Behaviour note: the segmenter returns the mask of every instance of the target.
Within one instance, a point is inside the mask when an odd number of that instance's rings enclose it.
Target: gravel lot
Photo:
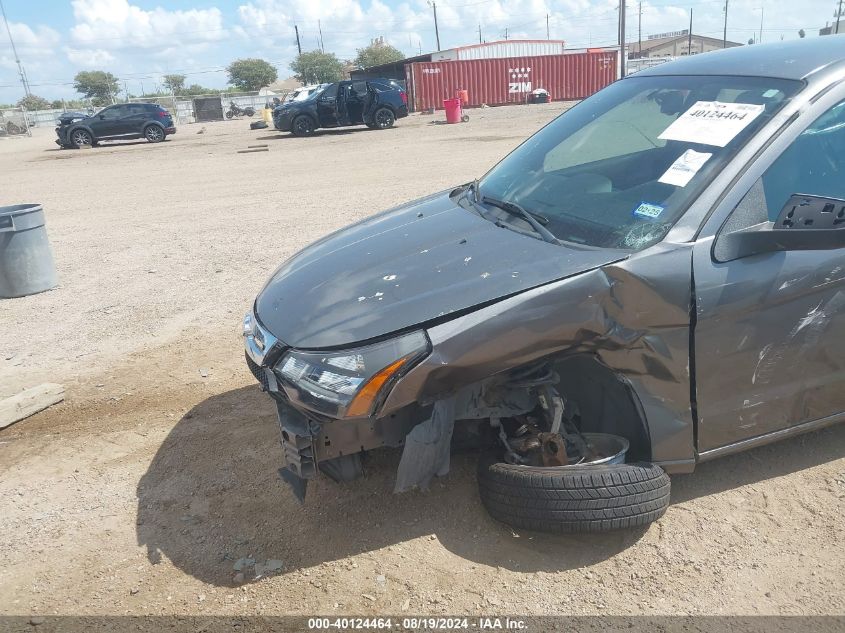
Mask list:
[[[312,240],[371,213],[475,177],[567,105],[472,110],[468,125],[435,125],[431,117],[411,116],[389,131],[342,130],[300,140],[268,130],[250,131],[246,121],[184,126],[163,145],[134,142],[77,151],[56,150],[50,130],[36,130],[33,138],[0,140],[0,204],[43,203],[62,282],[57,290],[0,304],[0,398],[43,381],[62,382],[69,392],[65,402],[0,433],[0,614],[457,614],[845,614],[843,506],[845,502],[845,426],[702,465],[694,475],[673,478],[673,503],[664,518],[646,530],[600,536],[552,537],[514,531],[487,518],[476,495],[473,456],[456,456],[451,474],[424,493],[389,495],[398,453],[372,454],[364,481],[346,487],[319,479],[302,508],[275,475],[281,458],[273,409],[244,366],[239,329],[242,315],[273,268]],[[236,151],[254,143],[268,143],[269,152],[237,155]]]

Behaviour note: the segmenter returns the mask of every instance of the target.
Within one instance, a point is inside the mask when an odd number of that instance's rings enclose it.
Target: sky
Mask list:
[[[49,99],[78,98],[73,88],[73,78],[78,71],[96,69],[112,72],[134,94],[154,90],[166,73],[187,74],[187,82],[222,89],[226,84],[225,66],[238,57],[262,57],[277,67],[280,79],[292,75],[288,66],[297,53],[294,24],[298,25],[303,50],[317,49],[321,30],[324,49],[343,59],[353,59],[357,51],[379,35],[408,55],[436,50],[433,10],[425,0],[63,0],[2,0],[15,44],[33,93]],[[478,42],[479,24],[484,41],[503,40],[506,30],[511,39],[546,38],[547,14],[550,38],[565,40],[570,48],[616,45],[619,0],[436,0],[441,49]],[[728,40],[746,43],[751,37],[760,38],[765,42],[797,38],[800,28],[811,38],[828,22],[832,22],[837,0],[729,0]],[[693,11],[693,32],[722,38],[725,0],[646,0],[641,2],[642,36],[686,29]],[[8,36],[0,24],[0,103],[14,103],[24,95]],[[637,42],[641,4],[627,0],[627,41]]]

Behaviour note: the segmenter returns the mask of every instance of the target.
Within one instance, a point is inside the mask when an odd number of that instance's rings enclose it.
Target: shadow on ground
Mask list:
[[[367,460],[365,479],[344,486],[322,478],[311,482],[304,505],[300,505],[276,474],[281,457],[275,413],[271,400],[252,386],[211,397],[188,412],[167,436],[138,485],[137,537],[155,564],[165,555],[178,568],[202,581],[223,586],[233,585],[233,562],[242,557],[282,559],[285,571],[305,568],[432,534],[451,552],[471,561],[521,571],[553,571],[588,566],[609,558],[635,544],[645,534],[645,529],[604,535],[558,536],[514,532],[486,516],[476,492],[474,455],[454,455],[451,475],[433,484],[431,491],[392,495],[391,490],[400,452],[377,451]],[[837,428],[701,466],[694,475],[674,478],[673,502],[683,501],[823,463],[845,455],[845,428]]]
[[[319,137],[323,136],[328,137],[377,131],[383,133],[391,130],[395,130],[395,126],[386,130],[371,130],[364,126],[350,126],[352,127],[321,129],[315,130],[311,137]],[[289,132],[278,132],[268,136],[256,137],[256,140],[272,140],[293,139],[300,138]]]

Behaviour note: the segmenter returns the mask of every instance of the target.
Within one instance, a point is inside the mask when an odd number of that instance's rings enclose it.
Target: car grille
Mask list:
[[[250,358],[248,354],[245,354],[247,364],[250,370],[259,383],[261,384],[262,390],[267,391],[269,390],[269,384],[264,369],[257,364]]]

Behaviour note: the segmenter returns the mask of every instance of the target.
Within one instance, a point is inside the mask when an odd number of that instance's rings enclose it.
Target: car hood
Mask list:
[[[64,112],[59,115],[58,119],[60,123],[66,124],[78,120],[89,118],[88,114],[80,112]]]
[[[456,204],[448,193],[440,193],[381,214],[334,233],[309,246],[287,261],[275,272],[255,301],[258,321],[287,346],[316,349],[346,346],[439,319],[569,276],[626,258],[626,253],[616,250],[593,249],[555,245],[501,227]]]

